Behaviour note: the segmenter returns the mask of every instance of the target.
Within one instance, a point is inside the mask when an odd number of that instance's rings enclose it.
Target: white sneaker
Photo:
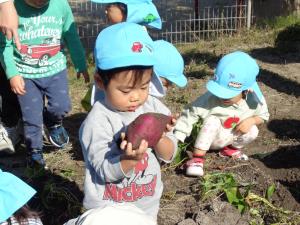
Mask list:
[[[14,146],[5,128],[0,124],[0,152],[4,152],[9,154],[13,154],[15,151]]]
[[[241,160],[245,160],[245,161],[249,160],[248,156],[246,154],[242,153],[242,151],[238,149],[233,148],[229,146],[225,146],[219,153],[219,156],[222,157],[230,157],[234,159]]]
[[[191,176],[197,176],[199,177],[204,175],[203,165],[205,160],[203,158],[199,158],[195,157],[186,162],[186,175]]]
[[[43,125],[42,127],[42,131],[43,143],[45,145],[51,145],[49,138],[49,132],[47,128],[45,128],[47,127]]]
[[[3,126],[7,133],[9,138],[14,146],[16,146],[21,140],[20,133],[18,125],[17,126],[11,127],[7,127]]]

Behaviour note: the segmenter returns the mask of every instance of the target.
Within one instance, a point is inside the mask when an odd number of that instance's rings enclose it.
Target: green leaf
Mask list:
[[[266,192],[266,197],[269,201],[270,200],[275,190],[275,185],[273,184],[270,186],[269,186]]]
[[[173,161],[173,163],[177,164],[182,161],[185,157],[187,146],[190,144],[180,142],[179,144],[178,142],[178,147],[176,155]]]
[[[238,209],[240,213],[243,213],[245,211],[246,207],[246,206],[244,202],[241,203],[243,204],[238,204]]]
[[[232,203],[240,201],[239,200],[237,196],[237,191],[238,193],[237,187],[231,187],[233,188],[229,188],[224,190],[226,194],[226,196],[228,200],[228,202],[232,204]]]

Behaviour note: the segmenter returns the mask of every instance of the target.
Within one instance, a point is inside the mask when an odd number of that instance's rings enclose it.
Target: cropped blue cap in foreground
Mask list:
[[[36,191],[20,179],[14,175],[8,172],[3,172],[0,168],[0,223],[5,221],[10,217],[19,209],[23,206],[33,197],[36,192]]]
[[[215,71],[214,80],[210,80],[206,86],[209,92],[218,97],[224,99],[229,99],[236,96],[245,90],[252,90],[256,96],[257,100],[261,103],[263,98],[263,95],[256,81],[256,78],[259,72],[259,67],[255,60],[251,56],[246,53],[239,51],[237,51],[226,55],[219,61]]]
[[[162,21],[156,7],[151,0],[99,0],[92,0],[93,2],[100,3],[115,3],[117,2],[121,3],[126,4],[127,8],[127,17],[126,22],[130,22],[139,24],[152,28],[161,29],[162,27]]]
[[[108,27],[102,30],[98,36],[96,40],[94,54],[97,67],[103,70],[107,70],[121,67],[136,66],[153,66],[155,62],[153,54],[153,42],[151,38],[145,29],[140,25],[134,23],[122,22]]]

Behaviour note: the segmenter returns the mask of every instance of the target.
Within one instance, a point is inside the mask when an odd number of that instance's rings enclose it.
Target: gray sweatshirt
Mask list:
[[[144,159],[140,161],[134,169],[126,174],[122,170],[120,160],[122,151],[119,147],[119,143],[120,133],[125,131],[127,125],[135,119],[139,115],[148,112],[155,112],[170,115],[170,110],[161,102],[155,97],[149,96],[145,104],[141,106],[134,112],[122,112],[114,110],[105,102],[97,101],[81,126],[79,135],[86,167],[84,186],[84,207],[88,209],[125,202],[130,202],[143,210],[149,215],[156,219],[159,208],[159,203],[163,189],[163,185],[161,179],[160,165],[158,159],[165,161],[158,156],[154,155],[153,150],[149,148],[144,156]],[[177,141],[172,131],[166,134],[175,143],[173,158],[176,155]]]

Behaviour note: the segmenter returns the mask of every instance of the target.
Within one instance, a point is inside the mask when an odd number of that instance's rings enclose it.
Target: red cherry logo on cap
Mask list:
[[[131,49],[132,49],[133,52],[141,52],[143,47],[143,45],[139,42],[134,42]]]

